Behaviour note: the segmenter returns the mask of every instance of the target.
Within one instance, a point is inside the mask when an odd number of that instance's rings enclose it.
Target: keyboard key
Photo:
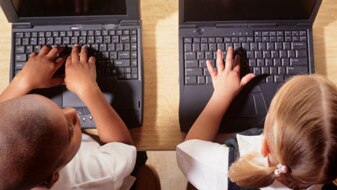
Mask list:
[[[295,51],[296,55],[296,58],[302,58],[305,57],[303,58],[307,57],[307,51],[305,50],[297,50]]]
[[[185,79],[185,84],[189,85],[190,83],[190,85],[197,84],[197,80],[195,76],[186,76]]]
[[[289,50],[287,51],[288,57],[289,58],[295,58],[295,54],[296,55],[294,50]]]
[[[288,56],[287,55],[287,51],[285,50],[280,50],[279,53],[279,57],[282,58],[287,58]]]
[[[132,51],[131,53],[131,57],[132,59],[136,59],[137,57],[137,52],[136,51]]]
[[[185,75],[188,76],[198,76],[203,75],[203,71],[202,68],[186,68],[185,71]]]
[[[193,51],[200,51],[202,49],[200,48],[200,44],[193,44],[192,49]],[[185,45],[189,45],[189,44],[185,44]],[[190,50],[187,50],[187,51],[190,51]],[[186,51],[186,50],[185,50]]]
[[[215,43],[216,41],[214,37],[210,37],[212,38],[208,38],[208,42],[211,43]]]
[[[212,80],[210,76],[206,76],[206,83],[207,85],[211,85],[212,84]]]
[[[217,50],[216,45],[215,43],[210,43],[209,46],[209,51],[216,51]]]
[[[194,52],[185,52],[185,60],[192,60],[196,59],[196,53]]]
[[[307,58],[294,58],[290,59],[290,66],[306,66],[308,63]]]
[[[121,43],[129,43],[130,41],[130,36],[121,36],[120,39]]]
[[[21,40],[22,39],[18,38],[15,40],[15,44],[18,46],[22,45]]]
[[[15,54],[21,54],[25,53],[25,47],[23,46],[16,46],[15,52],[17,53]]]
[[[137,59],[132,59],[131,62],[131,66],[135,67],[138,66]]]
[[[286,74],[286,68],[284,67],[277,67],[278,69],[278,74],[282,75]]]
[[[290,66],[290,62],[289,59],[282,59],[282,66]]]
[[[198,67],[198,65],[199,65],[197,60],[186,60],[185,63],[185,67],[187,68],[194,67]]]
[[[273,59],[274,63],[274,66],[282,66],[282,64],[281,59],[275,58],[277,59]]]
[[[256,59],[249,59],[248,61],[249,67],[255,67],[256,65]]]
[[[279,67],[271,67],[268,69],[270,69],[269,73],[273,75],[276,74],[278,74],[278,69],[277,68]]]
[[[184,51],[192,51],[192,44],[184,44]]]
[[[275,65],[273,63],[273,59],[265,59],[265,66],[269,66],[268,67]]]
[[[200,60],[205,59],[205,53],[203,52],[197,52],[197,59]]]
[[[130,60],[115,60],[114,63],[115,66],[118,67],[129,67],[130,65]]]
[[[129,59],[130,57],[130,52],[126,51],[121,51],[119,52],[118,53],[118,59]]]
[[[283,48],[283,46],[281,42],[276,42],[275,45],[275,50],[282,50]]]
[[[26,53],[29,54],[33,52],[33,46],[26,46]]]
[[[256,75],[260,75],[261,73],[261,71],[259,67],[253,67],[253,73]]]
[[[201,39],[199,38],[193,38],[193,43],[200,43],[201,41]]]
[[[223,42],[223,38],[221,37],[217,37],[216,39],[216,43],[222,43]]]
[[[199,83],[197,84],[206,84],[206,81],[204,76],[198,76],[197,82]]]
[[[269,74],[270,72],[270,71],[269,67],[262,67],[261,72],[263,74]]]
[[[250,50],[258,50],[258,44],[256,43],[250,43]]]
[[[274,80],[276,83],[280,83],[284,81],[284,79],[283,75],[274,75]]]
[[[274,82],[274,78],[273,80],[274,77],[270,75],[271,76],[267,76],[265,80],[266,80],[266,83],[270,83]]]
[[[291,67],[286,67],[286,74],[291,75],[299,74],[303,74],[307,73],[307,67],[305,66],[289,66]]]
[[[208,51],[208,44],[204,43],[202,43],[201,46],[201,51]]]
[[[26,62],[16,62],[15,65],[16,65],[15,68],[17,70],[21,70],[23,67],[25,63]]]
[[[258,58],[263,58],[262,51],[255,51],[255,58],[260,59]]]
[[[21,32],[16,32],[18,33],[15,33],[16,38],[23,38],[24,36],[25,35]]]
[[[184,43],[192,43],[192,38],[184,38]]]
[[[25,54],[16,54],[15,56],[15,60],[18,62],[23,62],[27,61],[27,55]]]
[[[264,63],[264,59],[257,59],[256,62],[258,67],[261,67],[265,65]]]
[[[205,52],[205,58],[206,60],[210,60],[213,59],[213,52]]]
[[[306,43],[304,42],[292,42],[291,44],[291,48],[294,50],[302,50],[306,49]]]

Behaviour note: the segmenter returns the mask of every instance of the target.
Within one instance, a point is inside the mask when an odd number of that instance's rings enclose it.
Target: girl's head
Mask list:
[[[275,96],[270,106],[265,122],[264,135],[265,139],[262,145],[262,155],[269,158],[269,167],[259,165],[254,162],[255,155],[245,155],[232,165],[229,172],[229,176],[232,181],[242,186],[259,187],[268,186],[276,179],[288,187],[296,189],[305,188],[315,184],[322,184],[334,180],[337,176],[337,89],[335,85],[321,76],[314,75],[310,76],[297,76],[288,81],[278,92]],[[275,170],[278,163],[286,167],[287,172],[275,175]]]

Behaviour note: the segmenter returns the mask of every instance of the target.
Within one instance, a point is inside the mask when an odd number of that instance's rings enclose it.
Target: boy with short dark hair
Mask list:
[[[129,189],[134,182],[134,178],[130,176],[136,161],[136,149],[133,143],[130,133],[122,120],[104,97],[96,82],[95,57],[88,57],[87,47],[82,47],[79,53],[79,46],[75,45],[70,56],[66,59],[62,58],[55,59],[60,52],[58,48],[51,48],[44,46],[39,53],[33,53],[22,70],[13,80],[0,96],[0,171],[2,175],[0,179],[0,189],[24,189],[35,188],[70,189]],[[100,139],[105,144],[101,146],[87,135],[81,133],[80,122],[76,110],[72,108],[61,109],[52,101],[42,96],[36,95],[26,95],[34,89],[53,87],[64,83],[67,89],[75,93],[86,105],[94,118]],[[65,63],[65,78],[53,78],[56,71]]]

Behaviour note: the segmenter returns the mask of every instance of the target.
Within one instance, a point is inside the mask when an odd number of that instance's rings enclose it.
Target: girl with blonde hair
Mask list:
[[[213,143],[223,116],[231,102],[240,89],[252,79],[255,75],[249,74],[240,79],[240,71],[237,58],[233,67],[233,49],[229,47],[224,67],[220,50],[218,53],[216,71],[209,62],[207,65],[212,77],[214,91],[212,96],[205,108],[193,125],[187,135],[185,141],[177,146],[177,159],[178,165],[189,181],[198,189],[243,189],[243,187],[268,189],[322,189],[323,185],[332,182],[337,176],[337,88],[333,83],[321,76],[315,75],[305,75],[293,77],[282,86],[273,99],[266,117],[263,134],[259,134],[262,130],[252,129],[227,140],[224,145]]]

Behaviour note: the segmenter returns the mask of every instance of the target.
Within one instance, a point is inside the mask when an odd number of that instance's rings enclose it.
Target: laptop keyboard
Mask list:
[[[36,32],[18,32],[14,33],[15,43],[15,73],[20,71],[28,59],[30,53],[39,51],[43,45],[56,46],[62,46],[69,50],[75,44],[85,45],[89,47],[89,54],[94,55],[96,58],[97,78],[112,77],[122,80],[136,80],[139,78],[138,71],[138,59],[137,30],[135,29],[128,30],[127,28],[122,30],[94,30],[72,31],[58,31]]]
[[[235,51],[240,51],[244,53],[244,58],[241,53],[240,57],[246,61],[246,65],[250,72],[254,73],[256,75],[261,75],[265,76],[262,82],[269,83],[280,83],[282,82],[292,75],[308,73],[307,42],[307,31],[253,31],[255,32],[237,33],[232,36],[219,37],[221,36],[213,37],[189,38],[183,38],[184,58],[184,81],[185,85],[208,85],[212,84],[211,78],[206,65],[206,60],[210,60],[214,67],[215,65],[216,55],[217,49],[223,49],[223,58],[226,58],[226,51],[228,47],[233,47]]]

